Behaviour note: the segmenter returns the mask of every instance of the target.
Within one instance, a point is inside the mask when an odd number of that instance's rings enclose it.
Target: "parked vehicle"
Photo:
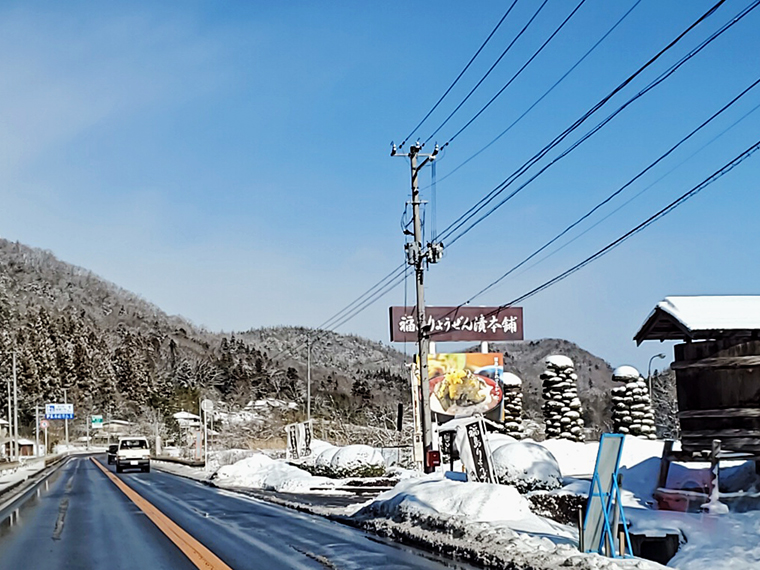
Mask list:
[[[114,464],[116,460],[116,455],[118,448],[118,444],[111,444],[108,446],[107,455],[107,460],[108,464]]]
[[[150,472],[150,451],[147,438],[137,436],[121,437],[118,443],[118,449],[116,453],[116,469],[117,473],[121,473],[124,469],[137,468],[144,472]]]

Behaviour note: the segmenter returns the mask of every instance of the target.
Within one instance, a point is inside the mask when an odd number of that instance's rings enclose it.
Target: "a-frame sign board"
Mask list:
[[[619,557],[618,550],[624,553],[624,557],[631,556],[632,550],[620,494],[618,469],[624,438],[624,434],[602,434],[590,490],[582,533],[582,551],[587,552],[607,553],[615,558]],[[615,548],[618,541],[617,530],[618,523],[622,526],[623,536],[619,539],[626,541],[622,548]]]

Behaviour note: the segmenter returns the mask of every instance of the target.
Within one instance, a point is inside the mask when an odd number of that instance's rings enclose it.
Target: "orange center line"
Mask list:
[[[185,531],[157,508],[118,478],[92,456],[92,460],[119,489],[177,546],[197,568],[208,570],[233,570],[207,548]]]

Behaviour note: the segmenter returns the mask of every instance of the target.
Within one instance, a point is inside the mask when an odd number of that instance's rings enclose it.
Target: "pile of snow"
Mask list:
[[[625,507],[642,507],[651,508],[654,504],[653,494],[656,489],[663,446],[663,442],[626,437],[623,446],[620,464],[620,472],[623,476],[622,488],[623,486],[622,499]],[[567,483],[571,483],[571,487],[565,488],[580,494],[588,494],[589,481],[593,473],[599,446],[597,441],[584,443],[559,440],[547,440],[539,444],[551,452],[558,463]],[[576,477],[586,479],[582,481],[571,481],[567,479]]]
[[[548,449],[535,443],[529,442],[515,442],[510,444],[502,445],[495,449],[492,456],[495,474],[499,483],[514,486],[518,491],[525,493],[538,490],[553,490],[562,486],[562,476],[558,462]]]
[[[293,493],[306,493],[315,491],[320,487],[333,487],[337,484],[335,480],[323,477],[316,477],[305,471],[282,461],[273,459],[261,453],[252,456],[232,464],[221,467],[213,477],[215,484],[221,487],[232,487],[253,488]]]
[[[432,548],[447,552],[456,559],[491,567],[528,568],[539,570],[569,567],[582,569],[663,568],[656,564],[643,561],[617,562],[594,554],[582,554],[574,546],[577,542],[577,532],[572,528],[532,514],[528,501],[513,487],[493,484],[455,482],[430,475],[420,479],[401,481],[395,488],[380,495],[373,501],[359,508],[351,517],[365,527],[397,539],[404,538],[428,545]]]
[[[471,522],[509,522],[511,527],[527,532],[546,533],[553,534],[559,532],[567,538],[574,538],[571,530],[561,528],[550,521],[541,518],[531,512],[529,502],[514,487],[487,483],[463,483],[440,478],[440,475],[434,474],[425,477],[400,481],[392,490],[381,493],[376,499],[362,507],[354,516],[359,519],[381,517],[396,520],[413,520],[426,516],[442,517],[461,517]]]
[[[241,449],[233,449],[214,451],[209,451],[208,464],[208,470],[213,472],[218,470],[221,466],[231,465],[246,458],[247,458],[259,453],[253,450]]]
[[[614,369],[612,377],[613,377],[613,380],[621,381],[630,380],[638,380],[641,375],[639,371],[634,367],[627,365],[623,365]]]
[[[351,445],[343,447],[335,447],[322,441],[323,445],[316,448],[312,446],[312,457],[304,466],[308,468],[316,475],[335,478],[362,477],[371,477],[384,475],[386,471],[386,466],[381,451],[366,445]]]

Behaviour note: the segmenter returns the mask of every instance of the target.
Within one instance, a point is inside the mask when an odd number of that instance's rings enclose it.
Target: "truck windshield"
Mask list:
[[[134,439],[136,440],[123,440],[120,444],[121,449],[147,449],[148,447],[146,440]]]

